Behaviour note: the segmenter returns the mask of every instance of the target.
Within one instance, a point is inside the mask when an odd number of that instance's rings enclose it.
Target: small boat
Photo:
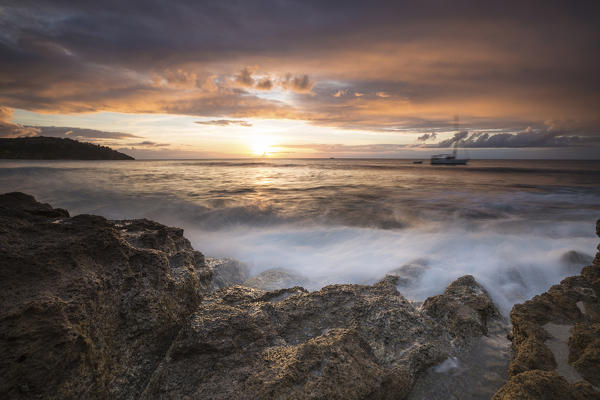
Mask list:
[[[411,162],[413,163],[411,164],[421,164],[424,162],[420,160],[416,160]]]

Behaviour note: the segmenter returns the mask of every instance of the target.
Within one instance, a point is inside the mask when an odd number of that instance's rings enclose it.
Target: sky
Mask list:
[[[106,145],[140,158],[328,157],[374,157],[425,158],[448,149],[457,141],[474,158],[554,158],[599,159],[600,150],[600,2],[590,1],[386,1],[268,0],[224,1],[98,1],[53,1],[0,0],[0,137],[48,136],[65,137]]]

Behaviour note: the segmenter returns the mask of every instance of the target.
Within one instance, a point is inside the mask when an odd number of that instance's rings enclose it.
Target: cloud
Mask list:
[[[308,75],[297,76],[293,76],[289,73],[286,77],[286,79],[281,82],[281,86],[286,89],[299,93],[309,93],[314,86],[314,82],[311,81]]]
[[[250,71],[247,67],[243,69],[235,76],[235,82],[241,86],[250,88],[254,86],[255,82],[254,78],[252,76],[252,71]]]
[[[437,144],[441,147],[449,147],[453,145],[457,142],[461,142],[461,146],[462,144],[461,140],[462,141],[469,136],[469,135],[468,131],[462,131],[455,133],[451,138],[440,142]]]
[[[0,106],[0,137],[7,138],[24,137],[41,136],[69,138],[88,141],[121,140],[140,138],[140,136],[128,133],[119,132],[103,131],[92,129],[69,127],[43,126],[29,126],[10,122],[13,115],[13,109],[4,106]]]
[[[143,142],[134,143],[130,143],[129,146],[150,147],[167,147],[171,145],[167,143],[158,143],[151,141],[141,141]]]
[[[525,130],[521,132],[513,133],[504,132],[500,133],[475,132],[470,134],[465,131],[456,134],[451,138],[429,146],[442,147],[449,147],[458,141],[461,147],[472,148],[541,148],[564,147],[575,147],[589,145],[596,146],[600,146],[600,137],[579,135],[573,132],[563,131],[556,131],[549,128],[543,129],[533,129],[529,127]]]
[[[418,141],[425,141],[432,140],[436,139],[437,135],[434,131],[433,133],[427,133],[422,135],[417,138]]]
[[[303,119],[317,125],[377,131],[400,131],[427,125],[429,129],[443,129],[443,122],[458,112],[476,128],[507,128],[507,123],[520,122],[516,129],[539,128],[550,118],[572,119],[582,126],[579,136],[600,136],[600,82],[596,71],[600,70],[599,32],[596,19],[600,6],[594,2],[564,2],[548,7],[544,1],[521,2],[509,0],[501,5],[491,2],[350,2],[342,9],[330,2],[308,1],[302,2],[259,0],[252,2],[214,3],[175,1],[170,3],[130,1],[105,4],[84,0],[76,2],[23,0],[3,6],[0,20],[11,22],[3,25],[0,43],[0,104],[13,108],[50,113],[83,113],[103,111],[130,113],[171,113],[218,119],[258,117]],[[352,88],[354,95],[331,98],[341,83]],[[281,95],[276,88],[310,96]],[[3,125],[3,133],[16,130]]]
[[[256,88],[263,90],[268,90],[272,89],[274,84],[270,78],[265,78],[263,79],[262,79],[256,83]]]
[[[11,122],[12,117],[13,113],[13,109],[4,106],[0,106],[0,137],[4,138],[27,137],[34,136],[40,131],[34,127],[29,127],[18,124]]]
[[[182,70],[181,68],[173,70],[167,68],[160,74],[154,73],[152,77],[152,86],[157,87],[164,87],[180,89],[191,89],[197,87],[198,83],[198,75],[194,72]]]
[[[307,75],[293,76],[289,73],[282,77],[271,78],[271,76],[255,77],[255,73],[259,70],[257,65],[252,67],[246,67],[239,71],[234,77],[233,81],[236,86],[248,89],[263,90],[267,91],[272,89],[275,87],[279,87],[285,90],[289,90],[300,93],[309,93],[314,84]]]
[[[128,133],[97,130],[93,129],[69,127],[43,126],[37,126],[29,128],[36,128],[38,136],[62,137],[66,137],[78,139],[89,139],[93,140],[102,139],[125,139],[140,138],[140,136]]]
[[[244,127],[250,127],[253,125],[252,124],[246,121],[240,120],[228,120],[223,119],[219,120],[197,121],[195,121],[196,124],[205,125],[227,126],[236,125]]]

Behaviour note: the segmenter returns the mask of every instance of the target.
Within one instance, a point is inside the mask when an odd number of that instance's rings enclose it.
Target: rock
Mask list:
[[[512,337],[515,356],[509,368],[510,379],[502,389],[495,394],[494,399],[548,398],[559,399],[600,398],[598,390],[600,371],[600,274],[599,254],[590,265],[583,268],[580,275],[568,277],[542,294],[522,304],[515,305],[511,311]],[[597,224],[597,233],[600,234],[600,220]],[[591,386],[596,384],[596,390]]]
[[[425,312],[435,319],[442,322],[446,326],[450,333],[460,340],[465,340],[487,334],[489,322],[503,327],[505,324],[500,313],[494,304],[486,290],[480,285],[475,280],[470,274],[459,278],[450,284],[443,294],[426,299],[423,305]]]
[[[283,269],[277,268],[275,269],[270,269],[250,278],[243,283],[243,285],[248,287],[265,290],[276,290],[290,287],[299,286],[305,287],[310,285],[310,280],[302,275]]]
[[[531,370],[516,375],[510,378],[508,382],[494,395],[493,400],[590,400],[600,398],[597,392],[588,384],[581,383],[573,385],[568,382],[554,371]]]
[[[62,218],[69,217],[69,213],[65,210],[58,208],[53,208],[48,204],[37,202],[33,196],[18,192],[11,192],[13,193],[8,193],[2,197],[2,201],[0,204],[3,214],[7,215],[11,215],[15,217],[32,216],[39,216],[51,218]]]
[[[171,228],[147,220],[109,221],[99,216],[83,215],[70,217],[66,211],[36,202],[33,197],[19,193],[0,194],[0,340],[0,391],[4,398],[135,398],[141,393],[153,371],[163,358],[174,338],[210,288],[210,269],[206,267],[202,254],[192,249],[181,229]]]
[[[570,273],[575,274],[579,274],[582,268],[587,265],[591,264],[594,258],[590,255],[580,252],[573,250],[567,252],[562,255],[560,260],[564,268]]]
[[[407,400],[488,399],[506,382],[508,377],[506,371],[511,359],[510,341],[506,338],[509,331],[508,323],[495,306],[487,291],[469,275],[459,278],[450,284],[443,294],[426,299],[421,308],[424,312],[445,327],[452,339],[452,356],[443,363],[430,369],[418,379]]]
[[[415,381],[427,368],[440,362],[458,350],[453,345],[454,336],[440,323],[405,299],[396,289],[396,278],[390,276],[373,286],[355,285],[332,285],[311,293],[299,288],[287,289],[271,292],[240,286],[225,287],[206,298],[188,324],[183,328],[150,382],[142,398],[192,398],[235,399],[258,398],[321,398],[344,399],[380,398],[401,399],[408,395]],[[473,307],[483,301],[468,290],[449,289],[455,294],[452,300],[460,304],[462,294]],[[465,277],[453,287],[480,287],[472,278]],[[491,313],[478,316],[481,325],[489,324]],[[454,326],[460,331],[458,327],[462,320],[457,320]]]
[[[574,328],[568,343],[569,350],[568,361],[586,380],[596,387],[600,387],[600,323],[577,323]]]
[[[244,264],[236,260],[229,258],[206,258],[206,263],[212,270],[213,278],[212,282],[214,290],[230,286],[242,284],[244,282],[249,279],[249,268]]]
[[[280,288],[309,280],[282,270],[271,270],[248,280],[244,265],[229,259],[209,259],[208,266],[202,254],[194,250],[181,231],[147,220],[110,221],[95,215],[70,215],[21,193],[0,195],[0,367],[0,392],[7,398],[142,398],[241,399],[258,398],[405,399],[416,385],[422,388],[443,381],[442,387],[456,387],[430,373],[432,367],[444,361],[482,370],[481,374],[465,374],[466,384],[476,379],[494,386],[498,380],[488,378],[487,360],[503,366],[505,344],[497,340],[506,324],[486,291],[472,276],[464,276],[451,283],[444,293],[427,299],[421,306],[407,300],[397,290],[401,277],[389,275],[374,285],[331,285],[310,293],[299,286]],[[514,359],[509,370],[511,377],[493,398],[498,399],[564,398],[569,399],[597,398],[598,355],[600,264],[594,262],[580,273],[512,310]],[[275,289],[270,291],[236,284],[240,282]],[[502,352],[500,357],[486,358],[489,353]]]
[[[390,271],[386,274],[397,277],[398,287],[410,287],[414,285],[418,279],[420,279],[424,272],[429,268],[429,264],[426,260],[422,259],[418,259],[406,264],[405,264],[400,267]]]

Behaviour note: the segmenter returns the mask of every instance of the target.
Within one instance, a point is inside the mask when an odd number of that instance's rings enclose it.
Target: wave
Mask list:
[[[441,293],[448,284],[459,276],[470,274],[486,287],[506,315],[512,306],[546,290],[553,284],[578,271],[583,265],[565,265],[565,255],[574,251],[589,255],[595,247],[597,239],[593,237],[594,223],[588,223],[570,223],[568,229],[573,236],[554,237],[546,235],[552,224],[542,223],[535,227],[523,225],[521,229],[505,233],[490,229],[474,230],[469,226],[438,224],[393,231],[364,228],[314,226],[300,227],[296,225],[262,228],[243,228],[218,232],[192,230],[187,233],[193,244],[210,256],[224,256],[237,258],[249,266],[253,275],[274,268],[282,268],[308,278],[312,283],[309,289],[314,290],[332,283],[349,283],[372,284],[390,272],[408,264],[421,266],[422,270],[415,274],[416,279],[398,288],[407,298],[422,301],[429,296]],[[588,232],[584,238],[579,237],[582,232]]]
[[[239,161],[224,161],[159,161],[116,163],[70,162],[64,165],[57,163],[8,163],[0,168],[0,192],[21,191],[32,194],[40,201],[78,213],[99,214],[111,219],[150,218],[166,225],[183,227],[196,248],[211,256],[235,257],[249,264],[256,273],[271,268],[285,268],[309,276],[318,286],[330,283],[372,283],[390,271],[418,259],[425,259],[419,279],[400,289],[409,298],[420,299],[439,292],[454,278],[469,273],[485,285],[506,311],[514,303],[543,291],[566,275],[560,259],[568,251],[591,253],[596,243],[593,224],[600,215],[600,188],[597,184],[597,175],[587,175],[590,163],[564,163],[548,169],[546,163],[523,163],[497,162],[458,168],[436,168],[402,165],[400,161],[356,160]],[[409,173],[379,172],[382,168],[413,171]],[[562,171],[549,179],[547,170]],[[579,168],[569,175],[570,165]]]

